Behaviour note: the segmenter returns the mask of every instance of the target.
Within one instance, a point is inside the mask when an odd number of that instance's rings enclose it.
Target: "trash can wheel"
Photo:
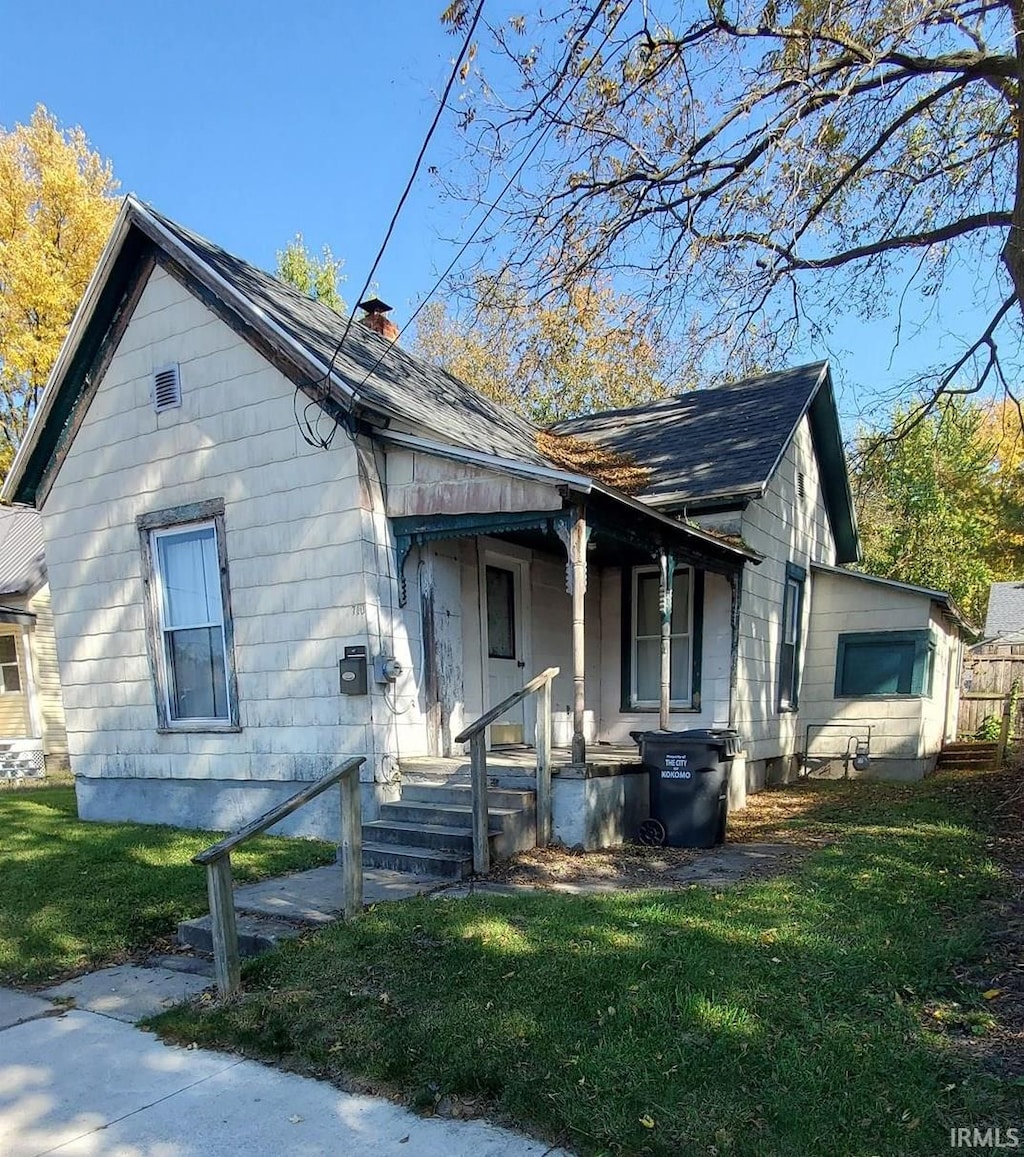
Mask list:
[[[667,837],[667,829],[661,821],[650,817],[640,825],[638,836],[639,844],[650,847],[664,847]]]

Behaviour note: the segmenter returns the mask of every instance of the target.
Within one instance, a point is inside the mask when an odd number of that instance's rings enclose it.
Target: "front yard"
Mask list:
[[[1020,799],[1008,807],[1014,777],[975,772],[943,774],[916,786],[823,783],[764,793],[732,821],[733,839],[791,842],[801,850],[771,875],[718,891],[700,887],[579,897],[549,892],[380,905],[352,924],[314,933],[246,967],[244,993],[224,1006],[208,1001],[170,1012],[156,1023],[167,1038],[231,1048],[353,1087],[379,1091],[446,1115],[487,1114],[584,1153],[902,1155],[947,1152],[950,1127],[1024,1126],[1024,974],[1019,966],[1024,910],[1006,865],[1022,867]],[[0,981],[30,985],[99,964],[143,955],[184,917],[206,911],[203,873],[188,861],[212,836],[157,827],[79,823],[69,788],[0,791]],[[236,858],[241,880],[330,860],[332,847],[264,839]]]
[[[77,818],[73,787],[43,786],[0,790],[0,984],[35,985],[144,953],[156,939],[173,934],[179,921],[207,912],[205,873],[189,862],[192,856],[219,837],[213,834],[146,825],[81,823]],[[335,849],[322,843],[264,838],[248,845],[233,857],[236,879],[245,881],[331,861]]]
[[[995,937],[1011,921],[1009,879],[997,860],[1009,778],[959,772],[913,786],[819,784],[757,796],[733,828],[745,839],[792,838],[810,849],[788,872],[718,892],[702,889],[579,897],[549,894],[420,900],[378,907],[353,924],[315,933],[247,967],[244,994],[223,1006],[203,1004],[167,1014],[157,1025],[168,1038],[235,1049],[352,1086],[400,1095],[427,1110],[454,1115],[487,1113],[584,1153],[929,1155],[947,1151],[951,1126],[1024,1126],[1019,1049],[1020,975]]]

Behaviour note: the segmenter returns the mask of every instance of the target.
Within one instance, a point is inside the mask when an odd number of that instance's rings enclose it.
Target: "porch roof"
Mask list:
[[[637,503],[638,512],[621,501],[622,496],[612,490],[605,493],[594,489],[583,502],[592,536],[593,561],[600,566],[623,560],[623,556],[652,555],[663,549],[671,553],[678,562],[725,574],[737,573],[746,562],[759,563],[762,557],[748,549],[686,525]],[[567,493],[563,509],[399,516],[390,518],[402,562],[412,546],[431,541],[462,537],[490,536],[507,538],[554,552],[563,551],[557,534],[566,528],[580,499]]]

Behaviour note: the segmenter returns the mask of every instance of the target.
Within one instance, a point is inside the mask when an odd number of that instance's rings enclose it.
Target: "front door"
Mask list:
[[[484,567],[484,619],[486,631],[485,647],[487,674],[487,708],[493,706],[523,686],[525,665],[522,644],[522,619],[523,601],[521,565],[515,561],[488,560]],[[525,736],[524,707],[522,701],[490,727],[490,745],[523,743]]]

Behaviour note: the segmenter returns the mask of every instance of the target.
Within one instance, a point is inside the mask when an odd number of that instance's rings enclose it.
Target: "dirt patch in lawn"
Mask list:
[[[560,886],[642,888],[679,888],[697,885],[724,886],[755,875],[763,878],[792,868],[804,855],[833,841],[834,837],[819,825],[792,827],[791,823],[821,806],[822,796],[815,784],[768,790],[749,797],[747,808],[730,815],[726,844],[716,849],[649,848],[635,843],[592,852],[560,847],[529,850],[493,868],[490,879],[502,883],[556,888]]]

